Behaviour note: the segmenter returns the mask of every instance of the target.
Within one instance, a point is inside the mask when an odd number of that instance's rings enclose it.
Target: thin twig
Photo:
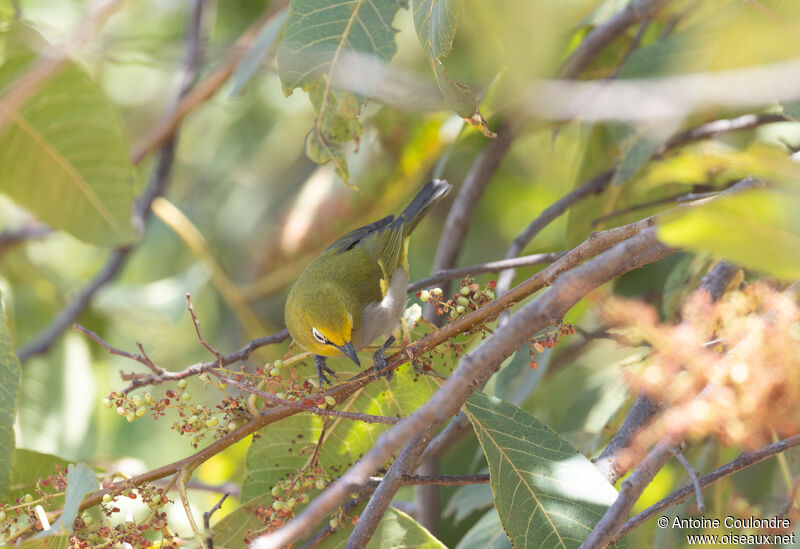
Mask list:
[[[209,372],[220,380],[243,391],[257,396],[275,405],[286,406],[300,410],[310,412],[314,415],[339,417],[369,423],[394,424],[398,423],[402,418],[398,417],[380,416],[355,412],[349,412],[332,409],[321,408],[304,404],[298,400],[293,401],[279,398],[271,394],[258,389],[252,386],[235,380],[225,376],[214,370],[209,370]]]
[[[230,496],[230,492],[226,491],[223,495],[212,508],[205,512],[203,514],[204,527],[206,535],[206,549],[214,549],[213,538],[213,532],[210,526],[210,520],[214,513],[219,510],[226,499]]]
[[[429,287],[446,280],[457,279],[469,275],[500,272],[507,269],[551,263],[563,256],[565,252],[553,252],[528,255],[514,258],[495,261],[463,267],[443,270],[423,279],[411,283],[408,288],[408,292],[411,293]]]
[[[96,333],[78,324],[74,324],[72,328],[86,335],[99,344],[104,347],[109,354],[120,356],[136,361],[144,365],[156,375],[162,375],[167,372],[163,368],[156,366],[145,352],[141,344],[136,344],[142,354],[133,354],[114,347],[104,340]]]
[[[689,462],[679,448],[673,448],[672,453],[685,469],[689,475],[693,486],[695,490],[695,494],[698,513],[702,514],[705,510],[704,500],[703,496],[702,489],[699,483],[697,473],[693,466]]]
[[[689,202],[700,199],[714,196],[722,191],[719,190],[701,193],[678,193],[660,198],[636,204],[610,212],[609,213],[598,217],[591,221],[590,225],[593,227],[612,218],[644,209],[659,205],[677,203]],[[731,184],[735,184],[734,180]]]
[[[189,312],[200,344],[220,361],[223,355],[210,345],[205,339],[202,334],[198,318],[195,313],[190,294],[186,292],[185,296]]]
[[[177,474],[177,480],[176,485],[185,514],[196,539],[201,539],[201,533],[194,518],[188,498],[186,487],[187,482],[191,477],[193,467],[187,464]]]
[[[42,238],[50,234],[53,231],[47,226],[37,222],[30,222],[16,229],[5,230],[0,233],[0,254],[10,247],[25,241]]]
[[[743,453],[732,461],[699,478],[698,482],[701,487],[705,487],[715,482],[794,447],[800,446],[800,434],[768,445],[754,451]],[[666,509],[687,500],[694,492],[694,486],[690,483],[677,490],[648,508],[626,521],[611,541],[615,542],[652,517]]]

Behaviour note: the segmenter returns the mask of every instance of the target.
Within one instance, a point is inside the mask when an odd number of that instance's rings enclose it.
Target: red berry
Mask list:
[[[307,406],[311,406],[312,404],[312,403],[311,399],[307,398],[302,402]]]
[[[419,297],[417,298],[421,297],[421,291],[419,291],[415,293],[416,297]]]
[[[137,494],[132,492],[133,493],[130,493],[128,497],[131,499],[137,499]]]
[[[535,361],[531,361],[529,367],[530,365],[530,368],[535,370],[536,369],[538,368],[538,363],[534,360]]]
[[[175,393],[171,390],[167,390],[165,394],[166,394],[167,397],[171,398],[175,398]]]
[[[494,280],[490,280],[488,283],[489,287],[493,289],[496,288],[497,282]]]

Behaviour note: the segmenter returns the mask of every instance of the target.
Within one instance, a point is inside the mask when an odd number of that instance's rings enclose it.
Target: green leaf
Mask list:
[[[474,525],[464,536],[459,542],[455,549],[471,549],[475,548],[496,549],[511,549],[511,544],[504,530],[496,509],[492,508],[480,519]]]
[[[20,364],[15,353],[7,323],[3,301],[0,293],[0,499],[5,499],[10,488],[12,475],[12,458],[14,454],[15,444],[14,426],[21,376]]]
[[[246,474],[242,484],[242,501],[247,501],[270,491],[277,481],[300,469],[307,464],[311,450],[319,438],[322,426],[322,417],[304,413],[300,413],[271,426],[268,433],[254,440],[249,449],[246,462]],[[409,415],[425,402],[433,393],[437,385],[430,376],[418,376],[410,366],[401,366],[390,383],[382,379],[372,383],[353,396],[337,409],[391,417]],[[374,445],[379,435],[391,426],[386,424],[368,423],[339,418],[331,419],[320,454],[320,465],[326,469],[331,478],[339,476]],[[340,379],[346,379],[357,372],[354,365],[336,360],[330,365],[335,368]]]
[[[466,403],[465,410],[474,428],[489,464],[492,488],[497,510],[505,530],[515,547],[569,548],[578,547],[617,496],[615,489],[602,477],[589,460],[580,454],[565,440],[537,419],[517,407],[481,393],[475,393]]]
[[[132,242],[137,236],[130,219],[134,198],[135,172],[127,153],[128,146],[120,118],[100,88],[75,63],[67,62],[17,109],[6,113],[6,122],[0,134],[0,190],[36,215],[40,220],[53,227],[62,229],[87,242],[105,246],[114,246]],[[34,49],[29,46],[34,31],[16,24],[0,30],[0,51],[4,51],[6,57],[0,65],[0,90],[22,75],[35,56]]]
[[[443,511],[443,517],[453,517],[453,521],[456,525],[466,518],[474,512],[481,510],[493,505],[493,498],[491,488],[488,484],[469,484],[471,485],[462,486],[454,491]]]
[[[67,483],[64,506],[62,513],[58,520],[53,524],[50,530],[40,533],[38,537],[43,537],[53,535],[60,534],[62,529],[71,534],[73,523],[79,512],[79,506],[85,495],[94,491],[98,488],[98,482],[93,470],[85,464],[80,463],[76,465],[69,465],[67,476]]]
[[[443,60],[450,55],[461,15],[461,0],[412,0],[412,8],[417,35],[427,54],[439,88],[447,104],[460,116],[488,137],[496,137],[488,128],[486,122],[479,110],[476,96],[469,87],[449,78],[446,73]]]
[[[237,64],[232,76],[233,82],[233,88],[231,92],[231,96],[238,95],[248,84],[259,68],[262,62],[272,48],[287,17],[287,10],[284,9],[277,15],[272,18],[261,30],[251,48]]]
[[[55,536],[49,536],[45,538],[34,537],[26,540],[16,547],[16,549],[66,549],[70,547],[70,536],[65,534]]]
[[[373,549],[446,549],[446,546],[410,516],[390,506],[383,516],[366,548]],[[335,535],[328,538],[319,545],[319,549],[343,549],[348,541],[350,530],[340,528]]]
[[[665,139],[659,140],[640,135],[633,135],[622,144],[623,149],[622,156],[612,178],[611,186],[620,185],[626,182],[636,175],[648,162],[655,151],[658,149]]]
[[[4,500],[8,502],[13,501],[27,493],[33,493],[37,480],[53,474],[58,466],[67,469],[69,462],[56,456],[18,448],[14,453],[13,465],[11,472],[11,490]]]
[[[310,158],[318,163],[336,161],[337,173],[347,182],[346,160],[338,145],[357,138],[362,132],[358,118],[361,102],[365,100],[379,78],[380,67],[389,62],[396,52],[395,33],[391,23],[397,11],[407,4],[404,0],[291,0],[277,59],[283,92],[289,96],[297,86],[308,91],[317,113],[315,121],[307,142],[307,151]],[[343,84],[358,90],[358,94],[342,89]]]
[[[216,547],[223,547],[227,549],[245,549],[248,545],[245,540],[251,532],[260,531],[263,527],[257,516],[257,508],[271,506],[273,497],[269,494],[258,497],[238,507],[216,523],[212,528],[214,535],[214,543]]]
[[[795,121],[800,121],[800,102],[794,102],[783,105],[783,111],[785,115]]]
[[[771,274],[782,279],[800,279],[800,197],[797,192],[756,190],[714,200],[702,205],[674,213],[659,220],[659,238],[671,245],[709,252],[725,257],[735,264]]]

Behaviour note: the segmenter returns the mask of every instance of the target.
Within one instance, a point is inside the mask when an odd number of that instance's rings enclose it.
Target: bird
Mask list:
[[[314,354],[314,362],[320,387],[332,384],[326,374],[336,375],[326,362],[328,357],[345,356],[361,367],[357,352],[379,338],[389,337],[373,356],[373,368],[378,373],[386,367],[384,352],[395,340],[391,335],[401,318],[406,300],[409,273],[408,256],[409,237],[422,218],[449,193],[452,186],[444,180],[434,179],[423,186],[399,216],[390,215],[345,234],[320,253],[303,271],[288,294],[284,311],[286,327],[296,343]]]

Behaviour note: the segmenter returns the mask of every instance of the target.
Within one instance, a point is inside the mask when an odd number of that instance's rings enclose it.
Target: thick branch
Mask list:
[[[303,512],[278,531],[257,539],[252,546],[258,549],[283,547],[301,536],[309,534],[312,527],[351,493],[365,484],[369,475],[415,434],[427,428],[437,429],[461,407],[470,394],[484,383],[507,357],[511,354],[530,336],[559,318],[594,288],[626,272],[675,252],[658,241],[653,228],[649,228],[560,277],[551,290],[521,309],[502,330],[497,331],[468,356],[464,357],[456,370],[425,405],[381,436],[373,449],[339,479],[306,507]]]
[[[745,468],[749,467],[794,447],[800,446],[800,434],[768,445],[757,450],[744,453],[732,461],[699,478],[698,482],[700,486],[704,487],[729,476]],[[695,491],[694,485],[690,483],[677,490],[648,508],[626,521],[612,541],[615,542],[646,521],[668,508],[687,500]]]

